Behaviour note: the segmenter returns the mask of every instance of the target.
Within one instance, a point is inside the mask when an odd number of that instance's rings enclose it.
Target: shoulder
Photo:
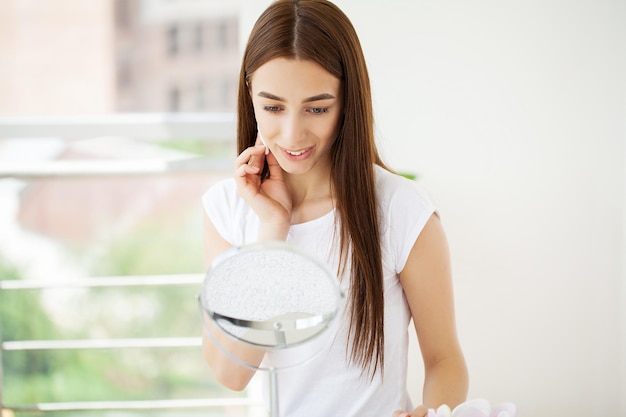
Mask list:
[[[403,176],[389,171],[377,165],[375,169],[376,179],[376,191],[380,207],[383,211],[392,210],[402,210],[409,209],[423,211],[427,211],[429,216],[435,208],[428,195],[416,181],[407,178]]]
[[[226,203],[235,200],[237,196],[236,184],[233,178],[229,178],[227,179],[221,180],[212,185],[204,194],[202,197],[202,201],[205,207],[209,204],[222,203]]]
[[[228,242],[232,245],[237,246],[242,245],[257,236],[259,224],[257,216],[248,204],[239,196],[234,178],[229,178],[216,183],[209,188],[202,197],[202,204],[206,215],[220,235]]]
[[[436,209],[434,205],[427,194],[416,181],[404,177],[377,166],[376,171],[376,184],[380,223],[381,227],[381,242],[383,250],[387,257],[384,261],[397,273],[403,269],[412,248],[425,225]]]
[[[245,210],[245,205],[243,200],[238,194],[236,184],[233,178],[230,178],[219,181],[214,184],[206,191],[202,197],[202,203],[204,210],[208,217],[218,229],[220,225],[232,223],[235,217],[243,214]]]
[[[230,211],[231,214],[240,203],[240,199],[237,193],[236,183],[233,178],[229,178],[217,182],[210,187],[204,194],[202,197],[202,203],[204,210],[211,220],[216,221],[218,217],[223,219]]]

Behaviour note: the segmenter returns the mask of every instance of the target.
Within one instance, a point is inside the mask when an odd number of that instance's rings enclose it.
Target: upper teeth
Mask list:
[[[301,150],[299,151],[287,151],[290,155],[297,156],[302,155],[305,151],[306,150]]]

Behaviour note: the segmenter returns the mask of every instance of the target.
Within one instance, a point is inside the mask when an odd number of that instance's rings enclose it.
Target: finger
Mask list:
[[[246,149],[235,159],[234,166],[237,170],[240,166],[245,164],[262,168],[264,163],[264,146],[254,146]]]
[[[247,176],[248,175],[254,175],[259,174],[260,170],[260,168],[256,166],[245,164],[242,165],[236,168],[235,173],[235,177],[242,178]]]
[[[395,410],[392,416],[393,417],[410,417],[410,415],[404,411],[400,410]]]
[[[281,180],[283,177],[283,171],[273,153],[270,153],[265,157],[268,164],[269,173],[269,177],[273,179],[277,179]]]
[[[258,168],[244,164],[235,171],[234,178],[235,182],[237,185],[237,192],[245,199],[254,197],[259,191],[259,186],[261,182]]]
[[[270,151],[269,147],[262,136],[259,131],[258,133],[255,144],[257,146],[262,145],[264,148],[264,154],[267,155],[271,152]]]
[[[256,146],[252,146],[245,149],[240,153],[236,159],[236,163],[247,163],[251,157],[256,156],[263,155],[264,150],[264,146],[262,145],[254,145]]]
[[[248,165],[256,166],[261,169],[263,166],[265,162],[265,149],[266,149],[264,145],[256,145],[254,148],[255,152],[253,156],[249,159]]]
[[[428,409],[426,406],[422,405],[420,405],[412,412],[411,417],[427,417],[428,415]]]

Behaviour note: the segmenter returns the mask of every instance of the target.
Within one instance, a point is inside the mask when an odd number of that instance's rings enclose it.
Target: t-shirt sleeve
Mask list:
[[[215,184],[206,191],[202,198],[202,204],[205,212],[212,223],[221,236],[229,243],[235,244],[232,227],[233,219],[233,215],[235,211],[235,202],[233,190],[234,184],[230,184],[235,181],[229,179]]]
[[[436,212],[436,208],[422,188],[414,181],[402,179],[395,190],[389,201],[387,219],[389,226],[389,240],[390,250],[395,269],[397,273],[403,270],[411,250],[419,235],[432,214]]]

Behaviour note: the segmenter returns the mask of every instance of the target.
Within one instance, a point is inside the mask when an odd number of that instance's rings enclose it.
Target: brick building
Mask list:
[[[233,111],[235,106],[235,91],[239,65],[238,16],[237,3],[226,0],[45,0],[3,0],[0,5],[0,114],[8,115],[31,114],[79,114],[121,112]]]

